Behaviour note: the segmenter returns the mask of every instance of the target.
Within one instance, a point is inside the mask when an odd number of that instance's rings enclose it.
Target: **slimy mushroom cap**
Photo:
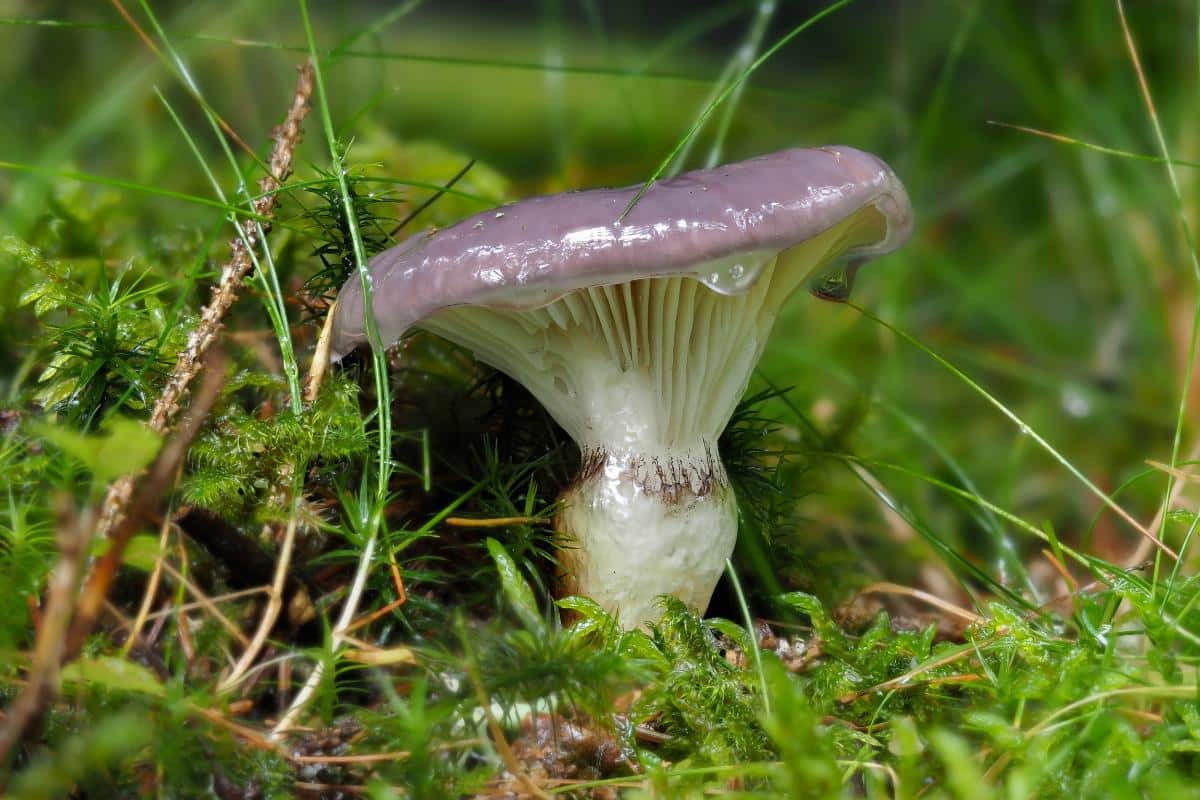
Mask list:
[[[671,275],[690,276],[720,294],[741,294],[755,282],[768,259],[827,230],[859,212],[868,212],[863,224],[879,226],[838,255],[869,257],[894,250],[906,240],[911,230],[911,211],[905,190],[890,168],[875,156],[846,146],[814,149],[790,149],[707,170],[698,170],[654,183],[623,219],[619,218],[641,186],[578,191],[526,199],[474,215],[446,229],[416,235],[371,259],[372,300],[383,343],[389,347],[415,324],[442,309],[463,305],[518,310],[537,308],[579,289]],[[340,292],[333,336],[333,357],[339,358],[364,341],[361,281],[350,279]]]

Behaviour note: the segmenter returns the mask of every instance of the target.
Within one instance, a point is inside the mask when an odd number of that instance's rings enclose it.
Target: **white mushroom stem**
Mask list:
[[[564,492],[556,526],[565,539],[559,556],[564,570],[562,588],[566,593],[590,596],[611,611],[622,626],[630,629],[658,616],[658,596],[670,592],[694,610],[706,608],[727,558],[731,555],[737,535],[736,501],[713,442],[705,442],[695,448],[652,452],[593,445],[584,447],[583,467],[577,482]]]

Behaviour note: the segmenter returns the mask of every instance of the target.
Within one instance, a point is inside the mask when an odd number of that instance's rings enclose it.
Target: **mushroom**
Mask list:
[[[782,303],[817,270],[844,256],[858,263],[901,246],[911,230],[911,208],[903,186],[890,168],[875,156],[845,146],[783,151],[657,182],[623,215],[640,187],[588,190],[527,199],[467,218],[444,230],[416,235],[370,260],[372,304],[381,340],[389,346],[415,325],[465,347],[526,386],[581,448],[581,471],[562,495],[555,523],[561,538],[562,592],[590,596],[629,629],[658,617],[657,597],[670,593],[698,612],[704,612],[738,533],[735,500],[716,443],[748,383]],[[353,276],[339,293],[331,337],[334,360],[366,341],[362,282]]]

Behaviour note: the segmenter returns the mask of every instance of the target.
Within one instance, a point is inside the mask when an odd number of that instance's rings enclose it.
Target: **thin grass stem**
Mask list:
[[[906,332],[882,319],[864,308],[853,303],[846,303],[864,316],[882,326],[930,357],[977,393],[1016,425],[1021,433],[1028,436],[1061,465],[1098,499],[1113,511],[1136,531],[1150,540],[1160,551],[1178,560],[1178,554],[1142,525],[1123,508],[1085,476],[1071,462],[1014,412],[965,373],[939,354]]]

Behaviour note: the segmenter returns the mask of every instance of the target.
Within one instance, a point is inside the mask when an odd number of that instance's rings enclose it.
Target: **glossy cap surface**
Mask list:
[[[373,307],[383,345],[393,345],[409,328],[438,311],[464,305],[511,310],[536,310],[576,290],[652,277],[692,276],[720,294],[736,295],[747,291],[758,278],[759,267],[777,254],[807,240],[871,206],[884,221],[877,239],[845,253],[862,259],[891,251],[903,244],[911,230],[911,207],[902,183],[885,163],[873,155],[848,147],[790,149],[707,170],[698,170],[655,183],[621,221],[620,216],[641,187],[595,189],[531,198],[474,215],[444,230],[419,234],[372,258],[369,265]],[[366,341],[361,280],[354,274],[339,292],[331,344],[335,359]]]

